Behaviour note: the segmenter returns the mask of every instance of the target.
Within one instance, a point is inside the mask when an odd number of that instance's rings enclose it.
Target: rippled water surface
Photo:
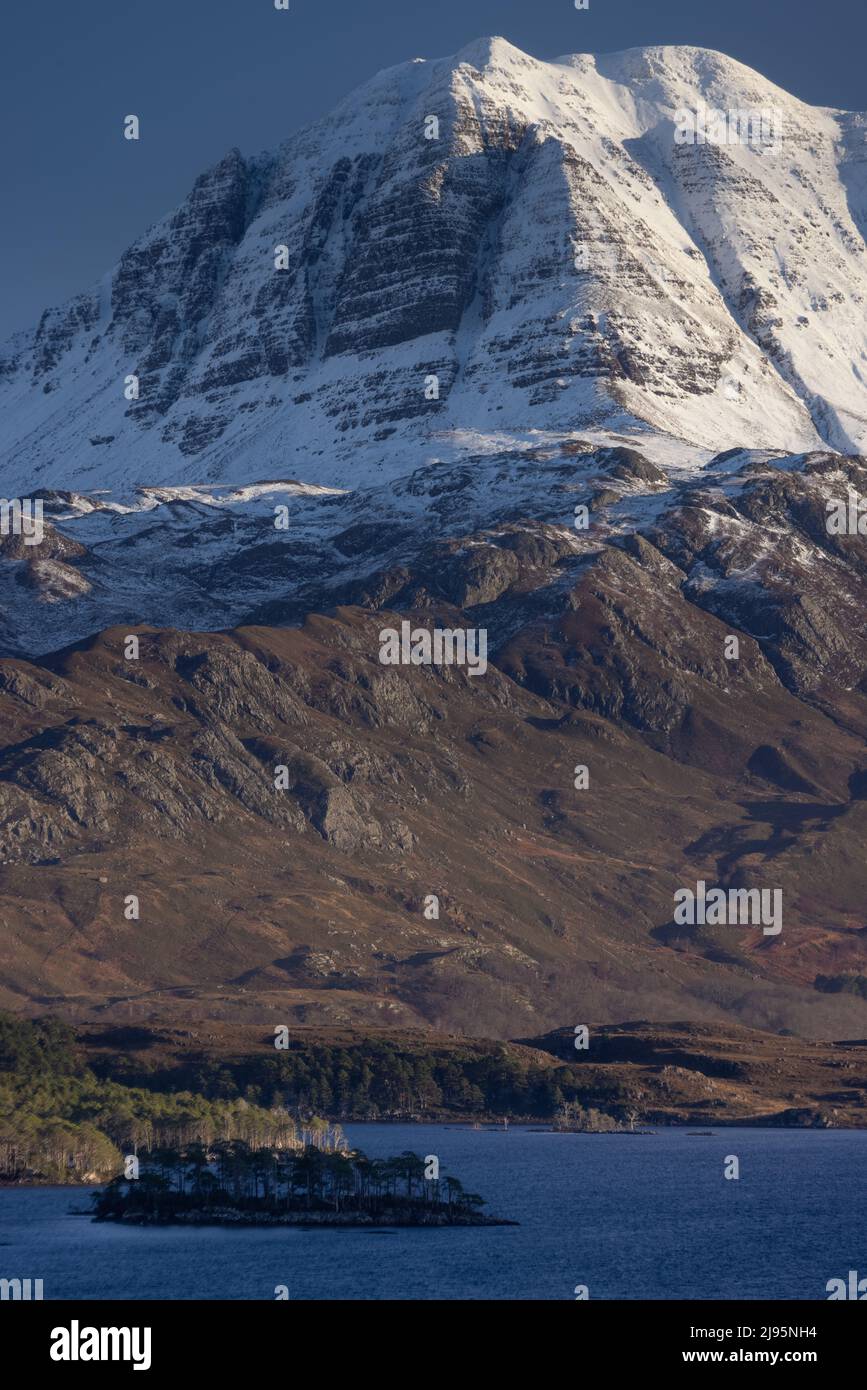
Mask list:
[[[353,1125],[346,1128],[351,1142],[377,1157],[405,1151],[438,1155],[442,1168],[488,1199],[487,1211],[521,1222],[517,1227],[387,1230],[121,1228],[68,1213],[87,1204],[85,1189],[0,1189],[0,1277],[43,1278],[45,1298],[273,1299],[276,1285],[286,1285],[292,1299],[571,1299],[576,1285],[587,1284],[592,1299],[750,1298],[825,1299],[827,1281],[855,1269],[867,1277],[867,1222],[864,1199],[867,1132],[722,1130],[707,1138],[665,1129],[650,1135],[557,1135],[512,1126],[508,1131],[421,1125]],[[739,1156],[740,1180],[723,1179],[725,1156]]]

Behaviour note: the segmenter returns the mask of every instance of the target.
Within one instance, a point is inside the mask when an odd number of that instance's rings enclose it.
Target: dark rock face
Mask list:
[[[729,501],[716,495],[706,495],[701,504],[680,507],[649,533],[655,544],[688,574],[689,598],[739,629],[756,633],[781,679],[792,689],[817,696],[828,684],[844,689],[865,679],[860,640],[853,641],[853,634],[862,634],[865,599],[864,536],[828,533],[828,504],[867,484],[867,470],[862,459],[828,461],[823,456],[808,461],[801,472],[777,471],[773,463],[757,475],[747,468],[743,488]]]
[[[112,330],[140,381],[141,394],[128,413],[146,419],[150,414],[165,415],[186,385],[188,371],[200,348],[200,327],[212,313],[234,251],[247,228],[255,178],[236,149],[197,181],[187,202],[167,223],[156,237],[134,246],[122,257],[112,284]],[[216,365],[200,383],[199,391],[245,379],[245,372],[254,376],[259,363],[248,355],[223,370],[222,382]],[[218,340],[214,345],[214,358],[219,360],[230,350],[227,342]]]
[[[87,548],[68,535],[61,533],[47,521],[43,521],[43,535],[37,546],[34,542],[34,536],[9,534],[0,537],[0,558],[11,561],[58,560],[76,559],[88,555]]]
[[[526,630],[499,654],[503,669],[527,682],[537,693],[557,698],[649,732],[668,733],[681,724],[694,698],[696,680],[722,691],[731,683],[757,694],[772,684],[772,674],[755,644],[744,638],[740,660],[728,666],[718,623],[684,604],[679,585],[671,579],[655,585],[652,609],[646,604],[647,578],[632,558],[612,549],[591,568],[569,596],[570,611],[563,615],[540,649],[538,628]]]

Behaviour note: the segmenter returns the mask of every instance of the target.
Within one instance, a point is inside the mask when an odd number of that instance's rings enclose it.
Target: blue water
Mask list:
[[[349,1140],[373,1156],[390,1156],[407,1149],[439,1156],[441,1168],[487,1198],[489,1212],[520,1221],[518,1227],[390,1230],[353,1230],[124,1228],[68,1214],[71,1206],[86,1206],[85,1189],[0,1189],[0,1277],[43,1278],[45,1299],[274,1299],[276,1285],[287,1285],[291,1299],[573,1299],[576,1284],[587,1284],[592,1299],[825,1299],[827,1281],[854,1269],[867,1277],[867,1219],[863,1194],[867,1155],[867,1132],[720,1130],[708,1139],[665,1129],[649,1136],[545,1134],[517,1127],[505,1132],[439,1126],[350,1125]],[[733,1154],[740,1159],[740,1180],[723,1179],[724,1158]]]

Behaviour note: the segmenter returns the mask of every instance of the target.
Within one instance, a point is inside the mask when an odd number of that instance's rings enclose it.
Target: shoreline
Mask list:
[[[661,1132],[673,1131],[699,1137],[714,1137],[714,1133],[739,1129],[820,1133],[867,1132],[867,1125],[806,1125],[802,1123],[774,1124],[771,1117],[760,1117],[756,1120],[748,1119],[712,1122],[699,1129],[695,1122],[681,1124],[653,1123],[653,1127],[633,1130],[573,1129],[544,1126],[525,1120],[510,1121],[508,1129],[497,1123],[483,1123],[476,1132],[476,1125],[458,1121],[422,1120],[387,1121],[353,1120],[342,1122],[352,1125],[370,1124],[378,1126],[407,1124],[428,1125],[471,1132],[508,1134],[512,1127],[520,1132],[550,1135],[625,1138],[648,1137]],[[0,1190],[52,1188],[80,1191],[85,1188],[104,1187],[112,1180],[112,1175],[101,1177],[91,1175],[80,1180],[66,1182],[40,1177],[0,1178]],[[77,1212],[82,1216],[90,1212]]]
[[[377,1229],[382,1228],[433,1228],[495,1226],[518,1226],[518,1221],[479,1214],[457,1213],[451,1216],[437,1212],[413,1214],[390,1211],[375,1215],[365,1212],[291,1212],[284,1214],[248,1213],[225,1209],[210,1211],[195,1209],[167,1216],[149,1216],[141,1214],[126,1214],[118,1216],[93,1216],[93,1222],[129,1226],[205,1226],[349,1228]]]

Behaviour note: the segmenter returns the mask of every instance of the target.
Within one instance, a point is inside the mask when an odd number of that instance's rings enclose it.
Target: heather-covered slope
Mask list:
[[[788,689],[758,645],[745,633],[737,662],[722,655],[728,625],[684,596],[683,574],[648,541],[611,548],[576,572],[549,615],[517,596],[490,607],[490,624],[529,608],[482,678],[455,667],[383,667],[378,660],[380,626],[401,616],[348,608],[308,617],[301,629],[247,628],[225,635],[141,630],[139,660],[125,660],[122,628],[40,663],[2,661],[0,711],[8,743],[0,762],[4,934],[3,1005],[136,1021],[204,1018],[364,1026],[385,1022],[512,1036],[586,1018],[722,1019],[828,1037],[865,1034],[867,1001],[816,987],[817,977],[858,976],[864,956],[864,696],[849,692],[843,710],[830,708],[826,693]],[[772,937],[753,927],[678,927],[673,920],[673,892],[698,880],[782,890],[785,929]],[[460,621],[459,610],[441,600],[413,613],[414,621]],[[588,767],[590,787],[575,790],[574,770]],[[138,897],[139,918],[126,916],[129,894]]]

